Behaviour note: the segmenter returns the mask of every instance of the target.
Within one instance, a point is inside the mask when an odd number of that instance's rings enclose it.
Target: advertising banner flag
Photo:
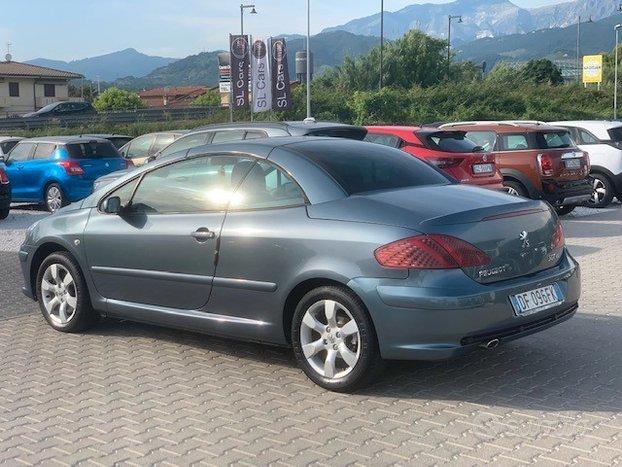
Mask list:
[[[583,83],[602,83],[603,79],[603,55],[587,55],[583,57]]]
[[[249,104],[249,43],[247,35],[230,35],[231,76],[232,108],[235,110],[248,108]]]
[[[291,86],[288,67],[286,42],[284,38],[271,38],[271,48],[270,52],[271,58],[272,96],[272,104],[273,110],[281,111],[290,109],[292,106]]]
[[[266,40],[262,38],[258,38],[253,40],[251,48],[251,80],[252,86],[251,88],[253,112],[257,113],[267,111],[272,109],[272,77],[270,73],[270,62],[269,57],[268,44]]]

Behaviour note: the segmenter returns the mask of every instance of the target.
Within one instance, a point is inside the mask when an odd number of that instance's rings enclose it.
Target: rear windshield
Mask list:
[[[484,149],[483,148],[467,138],[465,132],[438,132],[426,136],[424,139],[427,146],[431,149],[444,152],[455,153],[469,153],[481,151]]]
[[[327,143],[321,145],[317,143],[310,147],[297,147],[306,157],[322,168],[336,180],[349,195],[374,191],[451,183],[448,178],[426,163],[400,150],[374,144],[357,144],[343,146]]]
[[[14,140],[12,141],[8,141],[0,143],[0,147],[2,154],[8,154],[11,149],[17,144],[18,140]]]
[[[66,146],[69,154],[71,158],[78,159],[105,158],[114,157],[121,157],[119,153],[112,143],[108,142],[87,142],[83,143],[73,143]]]
[[[622,142],[622,126],[620,127],[612,128],[608,130],[608,133],[612,141],[617,142]]]
[[[547,132],[537,132],[535,135],[535,140],[537,149],[551,149],[570,148],[575,146],[573,141],[568,131],[551,131]]]

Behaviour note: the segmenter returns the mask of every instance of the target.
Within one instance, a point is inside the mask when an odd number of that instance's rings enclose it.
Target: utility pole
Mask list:
[[[462,16],[460,15],[448,15],[448,36],[447,59],[447,78],[449,78],[450,71],[451,57],[451,30],[452,20],[457,19],[458,23],[462,23]]]
[[[381,5],[380,28],[380,69],[379,84],[379,88],[382,89],[383,87],[383,68],[384,36],[384,0],[381,0]]]
[[[621,27],[622,29],[622,24],[618,24],[614,27],[615,33],[615,46],[614,83],[614,109],[613,116],[614,120],[617,120],[618,98],[618,53],[619,35],[619,31]]]
[[[311,75],[310,58],[311,54],[310,41],[310,23],[310,11],[311,13],[310,4],[310,0],[307,0],[307,28],[306,49],[307,47],[306,66],[307,79],[306,88],[306,96],[307,118],[310,119],[311,117],[311,81],[310,79]]]

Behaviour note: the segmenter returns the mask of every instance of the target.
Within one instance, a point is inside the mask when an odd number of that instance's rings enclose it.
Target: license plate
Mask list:
[[[547,286],[532,290],[516,295],[510,296],[510,300],[516,316],[526,316],[555,306],[564,301],[564,298],[560,286],[556,283]]]
[[[474,174],[478,174],[491,173],[495,170],[493,164],[476,164],[474,165],[473,166],[473,170]]]
[[[581,168],[581,159],[569,159],[564,161],[566,169],[577,169]]]

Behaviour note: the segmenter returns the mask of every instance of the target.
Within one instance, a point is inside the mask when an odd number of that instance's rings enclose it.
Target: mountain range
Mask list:
[[[591,16],[594,21],[613,15],[619,7],[619,0],[578,0],[532,9],[521,8],[508,0],[456,0],[450,3],[436,4],[413,4],[394,12],[386,11],[384,15],[384,23],[385,36],[391,40],[400,37],[411,29],[418,29],[432,36],[446,38],[448,29],[448,15],[462,16],[462,23],[452,22],[452,37],[459,43],[485,37],[496,37],[504,35],[526,33],[543,28],[562,27],[576,23],[580,15],[585,21]],[[380,12],[373,15],[353,20],[345,24],[325,29],[324,31],[342,30],[361,35],[371,35],[378,36],[380,32]]]
[[[459,60],[486,61],[490,68],[500,60],[518,62],[540,57],[571,61],[576,53],[576,22],[582,17],[582,53],[592,53],[611,50],[613,46],[613,24],[622,19],[617,13],[620,0],[578,0],[532,9],[520,8],[509,0],[457,0],[443,4],[414,4],[394,12],[385,12],[385,34],[388,39],[397,39],[414,27],[433,36],[442,38],[447,36],[447,15],[462,15],[462,22],[452,22],[452,44]],[[130,48],[101,56],[66,62],[41,58],[26,62],[80,73],[92,80],[98,79],[129,89],[142,89],[160,86],[215,85],[218,81],[218,51],[205,52],[179,59],[149,56]],[[316,73],[327,67],[341,64],[345,56],[357,57],[379,43],[380,14],[353,20],[343,25],[329,28],[311,38]],[[288,52],[290,75],[294,80],[295,52],[305,49],[305,36],[283,34],[288,40]],[[590,18],[595,22],[585,23]]]
[[[139,52],[133,48],[129,48],[124,50],[103,55],[69,62],[39,58],[27,61],[26,63],[58,69],[78,73],[84,75],[87,79],[95,80],[98,78],[104,81],[113,81],[119,78],[130,75],[139,77],[144,76],[156,69],[170,64],[178,59],[165,57],[151,56]]]

